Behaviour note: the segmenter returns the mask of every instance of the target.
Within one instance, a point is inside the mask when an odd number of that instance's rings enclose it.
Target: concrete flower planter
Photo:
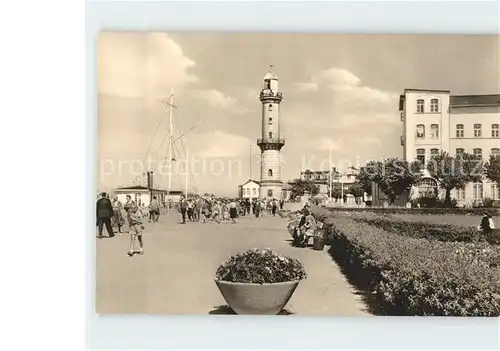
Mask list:
[[[222,281],[216,279],[215,282],[227,303],[232,310],[238,314],[257,315],[276,315],[285,307],[300,282],[296,281],[267,284],[243,283],[237,283]]]

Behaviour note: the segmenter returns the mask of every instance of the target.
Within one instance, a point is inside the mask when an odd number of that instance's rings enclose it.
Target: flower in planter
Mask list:
[[[256,283],[260,284],[269,283],[275,283],[295,281],[306,279],[307,275],[301,262],[293,258],[280,255],[268,248],[262,249],[254,248],[242,253],[237,254],[232,256],[218,267],[216,274],[216,280],[241,283]]]

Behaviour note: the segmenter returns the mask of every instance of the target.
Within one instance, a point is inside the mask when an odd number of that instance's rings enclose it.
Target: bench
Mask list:
[[[306,248],[309,244],[310,239],[316,236],[322,236],[323,234],[323,223],[318,221],[316,226],[316,230],[312,234],[310,233],[306,234],[306,237],[304,243]]]

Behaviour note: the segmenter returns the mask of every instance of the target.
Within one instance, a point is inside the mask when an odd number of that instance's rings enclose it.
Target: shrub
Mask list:
[[[448,224],[426,223],[428,222],[406,220],[394,218],[389,215],[370,213],[366,212],[362,213],[351,212],[342,214],[338,213],[332,213],[332,217],[345,216],[393,233],[414,238],[424,238],[432,241],[433,240],[449,242],[487,242],[493,245],[500,245],[500,232],[497,230],[490,234],[486,234],[480,231],[475,227],[465,227]]]
[[[345,207],[341,208],[331,207],[327,209],[332,212],[368,212],[388,214],[403,214],[426,215],[448,214],[453,215],[483,215],[485,209],[495,215],[500,215],[500,211],[497,207],[486,209],[488,208],[417,208],[395,207],[390,208],[374,207],[367,207],[363,208],[357,207]]]
[[[251,249],[245,252],[231,256],[228,260],[222,263],[218,268],[216,274],[216,279],[223,281],[243,283],[256,283],[260,284],[285,282],[306,279],[307,275],[301,262],[296,259],[279,255],[270,249]]]
[[[477,316],[500,316],[500,248],[485,244],[431,241],[402,236],[341,216],[334,218],[328,216],[324,221],[331,229],[332,248],[335,257],[347,266],[347,273],[375,292],[377,299],[390,314],[403,315]],[[317,217],[322,217],[325,213],[318,213]]]

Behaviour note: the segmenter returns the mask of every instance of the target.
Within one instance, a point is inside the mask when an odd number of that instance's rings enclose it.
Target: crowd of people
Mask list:
[[[253,215],[257,218],[267,215],[276,216],[278,209],[283,209],[284,204],[284,200],[272,199],[236,199],[232,198],[202,197],[198,195],[192,198],[181,197],[178,207],[182,217],[182,223],[184,224],[188,221],[205,223],[209,222],[222,223],[236,223],[236,218],[248,215]]]
[[[257,218],[268,216],[276,216],[278,209],[283,209],[284,200],[272,199],[244,199],[226,198],[211,196],[196,196],[188,198],[182,196],[178,203],[160,201],[157,196],[153,196],[151,203],[147,206],[142,202],[135,203],[130,195],[126,195],[126,200],[124,204],[115,196],[111,196],[103,191],[97,201],[96,208],[96,213],[98,232],[98,238],[103,238],[103,230],[105,226],[109,237],[115,237],[114,226],[119,234],[123,234],[123,227],[127,227],[130,235],[130,245],[127,254],[131,256],[144,254],[143,235],[145,219],[153,223],[159,222],[160,215],[170,209],[176,208],[181,215],[182,223],[193,222],[206,223],[210,222],[219,223],[236,223],[237,217],[253,215]]]

